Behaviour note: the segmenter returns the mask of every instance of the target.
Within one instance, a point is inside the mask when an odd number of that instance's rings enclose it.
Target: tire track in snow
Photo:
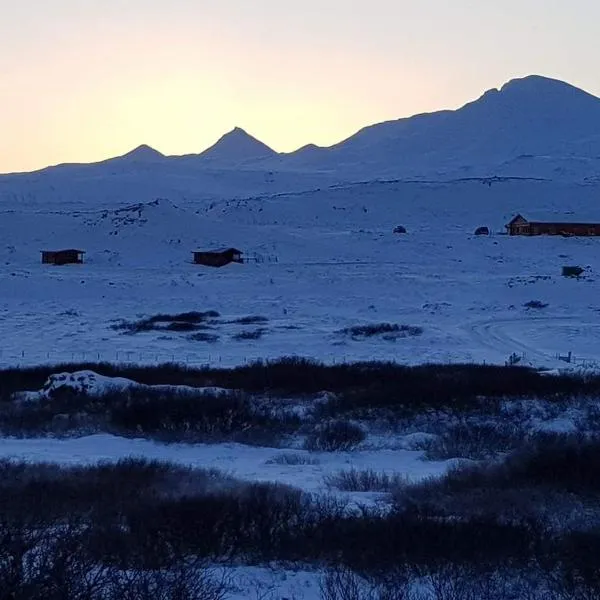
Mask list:
[[[489,319],[481,321],[476,321],[463,326],[464,330],[480,345],[503,354],[507,357],[513,353],[524,353],[526,360],[546,363],[550,361],[557,364],[556,353],[541,350],[533,345],[515,337],[507,332],[507,328],[522,325],[537,324],[541,327],[547,327],[556,324],[572,323],[581,328],[590,327],[598,327],[598,322],[586,321],[575,316],[566,317],[521,317],[498,319]]]

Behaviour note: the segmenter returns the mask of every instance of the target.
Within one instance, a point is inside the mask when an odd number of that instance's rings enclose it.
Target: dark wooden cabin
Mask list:
[[[541,235],[561,235],[565,237],[578,236],[600,236],[600,223],[586,222],[588,223],[574,222],[529,221],[519,214],[515,217],[506,225],[509,235],[513,236],[518,235],[532,236]]]
[[[193,251],[194,263],[197,264],[214,267],[221,267],[231,263],[243,263],[242,253],[243,252],[235,248],[225,248],[221,249],[208,251]]]
[[[61,250],[48,251],[48,250],[41,251],[42,259],[42,263],[47,264],[61,265],[72,264],[82,264],[85,251],[77,249],[65,249]]]

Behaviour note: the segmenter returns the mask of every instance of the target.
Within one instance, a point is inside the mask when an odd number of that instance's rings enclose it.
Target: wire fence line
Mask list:
[[[94,351],[49,352],[32,352],[24,350],[17,352],[0,350],[0,365],[15,364],[25,365],[51,363],[55,364],[64,363],[98,363],[105,362],[119,364],[144,364],[153,365],[169,363],[192,365],[220,365],[227,366],[235,364],[248,364],[259,361],[264,362],[276,360],[285,355],[280,354],[267,356],[258,354],[246,355],[228,355],[216,353],[187,353],[145,352],[122,350],[98,352]],[[325,362],[337,364],[345,364],[364,359],[348,356],[332,355],[315,357]],[[298,358],[308,358],[307,356],[293,354],[290,355]]]
[[[31,366],[46,364],[108,363],[115,364],[159,365],[170,363],[197,367],[208,366],[219,366],[228,367],[263,362],[274,361],[286,357],[313,359],[328,364],[339,365],[372,361],[386,361],[411,364],[415,361],[407,361],[395,356],[365,356],[353,354],[325,354],[314,356],[292,353],[266,355],[262,354],[222,354],[217,352],[207,353],[145,352],[128,350],[96,351],[67,351],[61,352],[53,351],[39,352],[24,350],[18,351],[12,350],[0,350],[0,367]],[[496,364],[491,361],[445,356],[437,360],[425,359],[421,362],[434,362],[438,364]]]
[[[146,351],[122,349],[115,349],[99,351],[44,351],[18,350],[13,349],[0,349],[0,367],[29,366],[48,364],[102,363],[147,365],[176,364],[196,367],[209,366],[217,366],[229,367],[261,362],[275,361],[284,357],[305,358],[317,360],[326,364],[347,364],[371,361],[389,361],[404,364],[419,364],[412,360],[404,360],[399,356],[375,354],[369,357],[359,353],[341,354],[333,353],[326,353],[315,356],[295,353],[282,353],[266,355],[259,353],[242,354],[238,353],[200,352],[193,353],[185,352]],[[453,365],[462,364],[520,366],[533,366],[525,352],[511,354],[506,360],[493,360],[479,359],[468,356],[451,355],[441,352],[434,360],[429,355],[419,362]],[[565,370],[582,369],[600,371],[600,361],[596,358],[578,356],[572,352],[554,354],[554,359],[565,364]]]
[[[232,357],[227,357],[220,354],[201,354],[154,352],[144,352],[123,350],[99,352],[91,351],[53,352],[32,352],[23,350],[16,353],[12,351],[8,352],[0,350],[0,364],[14,363],[23,364],[46,363],[89,363],[104,362],[125,364],[129,363],[144,364],[153,364],[176,363],[201,365],[230,362]],[[268,360],[264,357],[245,356],[237,358],[238,362],[246,363],[258,360]]]

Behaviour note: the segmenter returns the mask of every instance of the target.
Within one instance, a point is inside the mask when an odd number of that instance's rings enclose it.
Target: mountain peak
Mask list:
[[[578,89],[573,86],[563,81],[535,74],[523,77],[511,79],[501,87],[500,92],[529,91],[534,91],[541,90],[546,91],[554,89],[556,90],[560,89],[564,90],[569,89]]]
[[[455,114],[471,114],[476,113],[485,114],[486,119],[494,118],[511,122],[518,128],[526,123],[516,124],[517,114],[527,119],[530,125],[535,120],[540,127],[538,132],[544,136],[551,132],[545,131],[551,122],[555,130],[563,123],[567,129],[576,124],[578,129],[585,128],[585,120],[596,121],[600,111],[600,100],[591,94],[566,82],[538,75],[531,75],[526,77],[511,80],[498,89],[490,89],[477,100],[466,105]]]
[[[166,157],[162,153],[158,151],[146,144],[142,144],[119,158],[138,161],[153,161],[161,159]]]
[[[210,160],[216,160],[224,162],[237,162],[270,157],[276,154],[274,150],[256,138],[247,133],[243,128],[236,127],[224,135],[212,146],[199,155]]]
[[[539,75],[530,75],[520,78],[514,78],[498,89],[490,89],[479,99],[495,99],[512,101],[521,103],[525,100],[550,102],[554,101],[558,102],[567,101],[577,98],[587,101],[591,100],[598,101],[596,97],[570,84],[560,80]]]

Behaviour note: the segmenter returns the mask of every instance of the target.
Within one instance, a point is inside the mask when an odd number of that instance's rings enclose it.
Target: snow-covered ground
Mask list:
[[[396,449],[384,450],[378,449],[349,452],[308,452],[304,450],[293,450],[293,454],[309,459],[311,464],[284,465],[276,463],[278,455],[290,452],[281,449],[249,446],[238,444],[172,444],[166,445],[142,439],[128,439],[105,434],[65,439],[46,438],[38,439],[0,438],[0,457],[36,462],[50,462],[67,465],[82,464],[92,464],[102,461],[113,462],[126,457],[142,457],[200,468],[216,468],[231,476],[246,481],[283,483],[311,493],[327,493],[324,478],[342,471],[372,469],[378,472],[405,477],[408,482],[443,475],[457,461],[424,461],[420,451]],[[336,493],[346,499],[361,504],[386,501],[386,494],[356,492],[346,494]]]
[[[600,257],[599,238],[514,238],[497,234],[517,211],[532,219],[541,213],[555,219],[600,220],[597,202],[600,186],[529,180],[485,181],[475,180],[440,183],[378,182],[242,200],[193,201],[165,199],[124,208],[126,198],[116,195],[112,209],[89,206],[75,210],[57,203],[42,208],[38,202],[1,207],[0,296],[0,365],[94,360],[229,365],[256,359],[294,354],[332,361],[383,359],[409,363],[474,361],[503,363],[515,352],[525,364],[550,367],[569,366],[555,357],[571,352],[580,365],[594,366],[600,359],[599,281]],[[175,313],[192,310],[217,310],[221,315],[210,333],[219,337],[212,343],[190,340],[187,334],[161,331],[128,335],[111,327],[121,319],[131,320],[159,313]],[[338,332],[343,328],[376,322],[423,327],[423,335],[390,341],[380,336],[358,340]],[[226,245],[238,246],[252,262],[215,269],[190,264],[193,249]],[[40,249],[79,247],[87,251],[85,265],[57,267],[40,264]],[[580,281],[561,277],[561,267],[576,264],[587,269]],[[261,325],[242,325],[231,321],[246,316],[261,316],[269,320]],[[488,225],[494,234],[486,238],[471,235],[478,225]],[[260,339],[238,340],[236,334],[263,329]],[[408,229],[406,236],[391,233],[399,223]],[[546,308],[526,308],[525,303],[540,300]]]

